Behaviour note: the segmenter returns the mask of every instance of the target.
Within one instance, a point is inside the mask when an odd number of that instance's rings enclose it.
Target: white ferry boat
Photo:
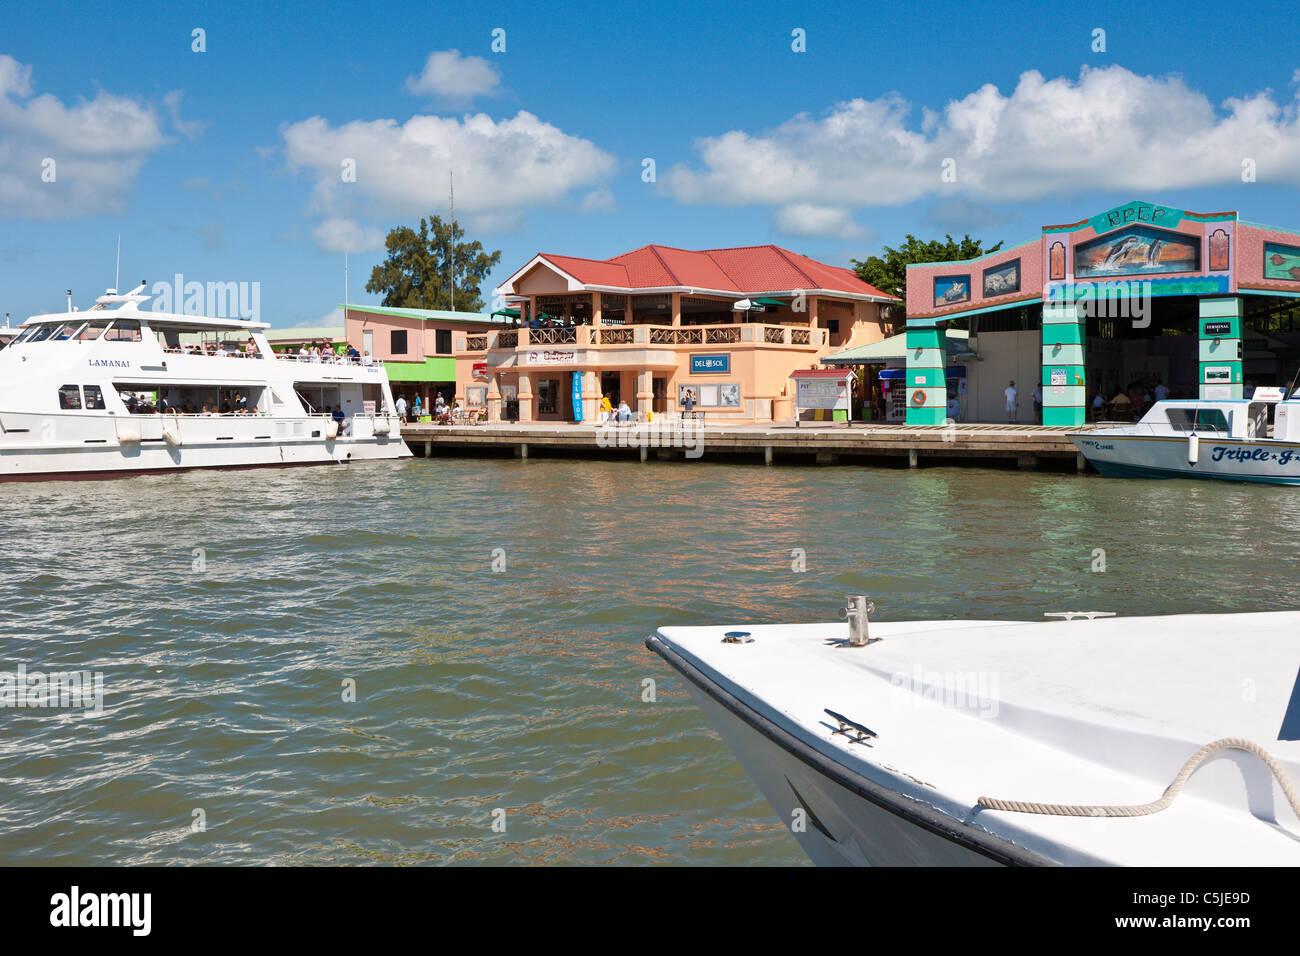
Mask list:
[[[145,311],[144,283],[124,295],[110,289],[91,309],[33,316],[21,325],[19,334],[0,351],[0,481],[107,477],[172,470],[322,464],[409,457],[383,366],[340,357],[334,361],[274,354],[264,335],[265,323]]]
[[[1168,400],[1155,403],[1139,422],[1067,434],[1079,450],[1104,477],[1195,477],[1294,485],[1300,483],[1300,391],[1287,398],[1282,388],[1258,388],[1250,399],[1228,400]]]
[[[1300,611],[1123,618],[1068,612],[1061,621],[940,620],[867,624],[865,598],[850,598],[850,623],[662,628],[645,642],[685,678],[693,698],[809,856],[822,865],[1300,865],[1300,682]]]

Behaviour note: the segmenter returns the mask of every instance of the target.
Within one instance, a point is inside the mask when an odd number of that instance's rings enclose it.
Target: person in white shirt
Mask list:
[[[407,407],[407,403],[404,396],[399,396],[396,401],[396,414],[404,425],[406,423]]]
[[[361,363],[366,366],[369,366],[373,364],[373,359],[369,352],[365,351],[362,356]]]
[[[1018,406],[1018,392],[1015,386],[1014,379],[1004,391],[1006,405],[1007,419],[1008,423],[1013,423],[1016,421]]]

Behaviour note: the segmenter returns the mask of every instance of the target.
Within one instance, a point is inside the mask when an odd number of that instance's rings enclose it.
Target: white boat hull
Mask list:
[[[348,463],[354,461],[408,458],[412,453],[397,433],[398,425],[379,419],[377,435],[375,420],[355,418],[344,435],[328,438],[332,421],[321,416],[283,417],[259,416],[191,416],[137,415],[124,418],[100,414],[49,416],[0,412],[0,420],[5,430],[0,443],[0,481],[98,478],[195,469],[226,469]]]
[[[692,682],[688,686],[693,699],[809,857],[818,866],[945,866],[1046,865],[1050,862],[993,839],[974,841],[958,827],[943,827],[917,813],[924,808],[907,806],[907,802],[809,751],[789,735],[758,721],[719,694],[720,688]]]
[[[822,865],[1036,865],[1115,866],[1300,865],[1300,814],[1280,780],[1300,781],[1300,611],[1039,622],[965,621],[872,622],[873,644],[850,648],[848,625],[825,624],[665,627],[646,641],[686,681],[692,696],[810,858]],[[1186,772],[1175,799],[1163,806],[1150,805]]]
[[[1189,440],[1185,437],[1122,434],[1093,431],[1069,435],[1079,450],[1103,476],[1160,478],[1185,477],[1295,485],[1300,483],[1300,444],[1267,440],[1226,439],[1205,437],[1199,440],[1195,462],[1189,460]]]

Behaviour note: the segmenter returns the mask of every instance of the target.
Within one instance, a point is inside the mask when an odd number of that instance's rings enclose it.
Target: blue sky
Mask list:
[[[915,234],[969,233],[991,241],[1030,239],[1043,224],[1079,219],[1134,197],[1202,211],[1236,209],[1249,220],[1300,228],[1300,131],[1296,119],[1300,31],[1277,29],[1277,5],[1186,3],[1176,5],[1090,4],[1086,10],[1011,1],[980,10],[971,5],[749,3],[731,6],[668,2],[622,7],[567,4],[460,8],[422,3],[322,4],[274,10],[255,4],[82,4],[7,5],[0,17],[0,308],[20,318],[62,306],[66,287],[83,307],[113,281],[114,245],[122,234],[122,286],[184,274],[187,280],[260,282],[262,319],[278,326],[320,323],[343,297],[343,248],[350,251],[352,301],[377,301],[362,289],[387,228],[446,210],[446,169],[456,168],[458,217],[472,235],[503,254],[494,285],[540,250],[601,258],[650,242],[694,248],[773,242],[839,265]],[[56,159],[56,181],[40,180],[45,158]],[[656,182],[643,182],[642,159],[654,158]],[[206,52],[191,51],[195,28],[205,30]],[[806,52],[792,51],[794,29],[806,31]],[[343,183],[339,168],[351,158],[357,182]],[[505,30],[505,53],[490,48],[497,28]],[[944,159],[955,160],[954,182],[940,176]],[[1255,163],[1255,182],[1241,181],[1244,161]],[[1096,29],[1105,30],[1105,52],[1093,52]]]

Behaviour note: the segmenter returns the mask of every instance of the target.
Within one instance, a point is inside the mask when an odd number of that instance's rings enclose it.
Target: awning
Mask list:
[[[878,364],[892,361],[905,361],[907,353],[906,332],[867,345],[861,346],[828,356],[820,360],[822,364],[845,365]],[[946,333],[947,350],[950,359],[958,355],[970,353],[967,341],[969,333],[964,330],[949,329]]]
[[[906,369],[896,368],[881,369],[877,378],[885,380],[898,380],[906,378]],[[950,379],[963,378],[967,377],[967,371],[965,367],[959,366],[950,366],[945,369],[945,378]]]
[[[517,319],[521,317],[521,312],[518,310],[506,308],[491,313],[492,316],[501,316],[514,319]]]
[[[773,306],[778,307],[787,304],[779,300],[771,298],[757,298],[752,300],[751,300],[754,304],[764,306]]]

